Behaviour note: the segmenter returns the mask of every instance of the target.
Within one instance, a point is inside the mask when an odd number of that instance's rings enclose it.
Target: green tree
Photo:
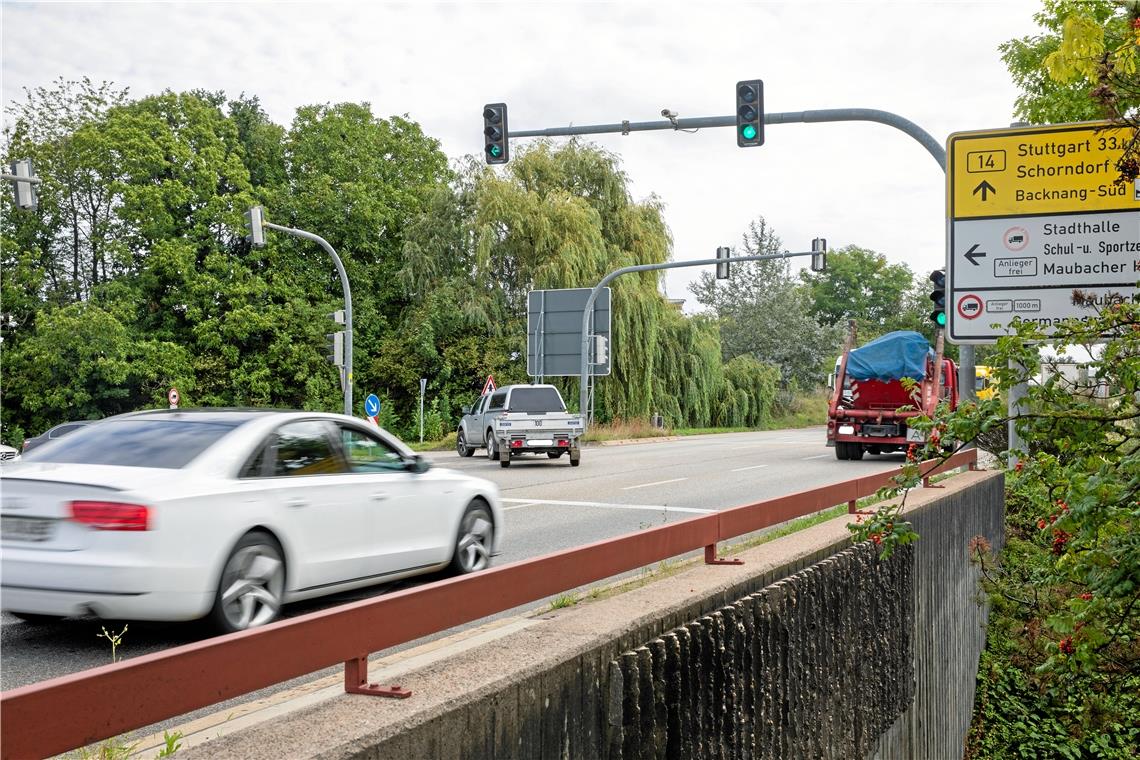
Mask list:
[[[41,432],[62,419],[91,419],[161,404],[170,386],[180,387],[191,400],[195,390],[189,352],[177,344],[133,335],[122,319],[131,315],[109,311],[90,303],[78,303],[41,312],[34,333],[13,349],[5,349],[5,403],[2,410],[6,435],[24,436]]]
[[[96,85],[86,78],[79,81],[58,80],[50,86],[25,91],[26,101],[11,103],[12,124],[4,130],[4,163],[16,158],[31,158],[43,183],[38,189],[39,207],[35,212],[11,213],[11,200],[4,194],[3,233],[5,239],[3,265],[6,276],[16,271],[18,280],[38,282],[37,295],[53,303],[64,304],[88,297],[93,287],[117,273],[115,236],[117,231],[114,207],[116,200],[114,184],[118,177],[114,143],[103,128],[108,111],[126,102],[126,92],[106,82]],[[20,322],[29,326],[30,314],[24,313]]]
[[[1132,129],[1132,140],[1118,165],[1122,181],[1132,182],[1140,171],[1140,79],[1137,72],[1140,65],[1140,3],[1135,0],[1043,0],[1043,11],[1034,15],[1034,20],[1045,33],[1008,41],[1001,46],[1002,58],[1021,92],[1015,103],[1018,118],[1037,124],[1045,124],[1108,119]]]
[[[832,361],[842,342],[842,329],[833,325],[821,324],[811,314],[812,304],[808,290],[796,282],[787,259],[733,264],[731,279],[718,282],[712,274],[702,273],[692,290],[699,303],[711,309],[719,321],[724,360],[749,354],[761,362],[779,368],[783,384],[801,388],[818,387],[827,373],[824,367]],[[760,217],[751,223],[739,247],[733,250],[733,257],[780,253],[782,243],[764,218]]]
[[[870,339],[896,329],[913,329],[919,314],[914,307],[921,305],[911,297],[916,288],[912,271],[904,264],[889,264],[883,255],[854,245],[850,245],[829,255],[827,271],[819,273],[802,270],[800,276],[809,289],[812,315],[825,325],[846,325],[849,320],[855,320],[861,337]]]

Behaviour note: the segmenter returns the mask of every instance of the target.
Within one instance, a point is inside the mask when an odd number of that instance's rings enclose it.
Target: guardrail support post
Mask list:
[[[847,504],[849,514],[855,514],[858,512],[857,507],[857,500],[850,500]]]
[[[411,696],[412,692],[398,685],[384,686],[374,683],[368,683],[368,665],[367,654],[359,657],[345,661],[345,692],[403,699]]]
[[[716,544],[710,544],[705,546],[705,553],[704,560],[705,564],[716,565],[741,565],[745,562],[739,558],[727,559],[717,558]]]

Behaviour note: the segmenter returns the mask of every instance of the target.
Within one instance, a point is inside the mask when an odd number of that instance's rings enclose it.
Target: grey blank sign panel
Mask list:
[[[527,370],[529,376],[579,376],[581,371],[582,317],[591,288],[538,290],[528,292],[527,338]],[[594,303],[591,334],[602,335],[609,339],[611,322],[610,311],[611,288],[603,288]],[[610,349],[605,364],[588,366],[591,375],[610,375]]]

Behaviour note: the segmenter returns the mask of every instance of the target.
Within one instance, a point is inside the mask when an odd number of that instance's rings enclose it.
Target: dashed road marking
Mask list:
[[[833,455],[829,453],[824,453],[826,454],[822,454],[809,457],[803,458],[803,461],[825,458]]]
[[[768,467],[769,465],[765,464],[757,465],[738,468],[731,470],[733,472],[738,472]]]
[[[522,499],[516,499],[504,498],[504,502],[518,503],[519,507],[512,507],[506,509],[516,509],[525,506],[543,505],[566,506],[577,506],[618,509],[697,514],[706,514],[718,511],[713,509],[674,507],[662,505],[627,504],[581,501]]]
[[[621,488],[623,490],[629,490],[654,486],[683,481],[688,479],[686,476],[681,478],[677,478],[635,485]]]

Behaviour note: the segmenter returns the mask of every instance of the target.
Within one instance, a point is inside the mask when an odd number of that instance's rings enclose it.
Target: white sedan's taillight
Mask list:
[[[149,507],[143,505],[102,501],[70,501],[71,516],[73,520],[99,530],[144,531],[149,530]]]

